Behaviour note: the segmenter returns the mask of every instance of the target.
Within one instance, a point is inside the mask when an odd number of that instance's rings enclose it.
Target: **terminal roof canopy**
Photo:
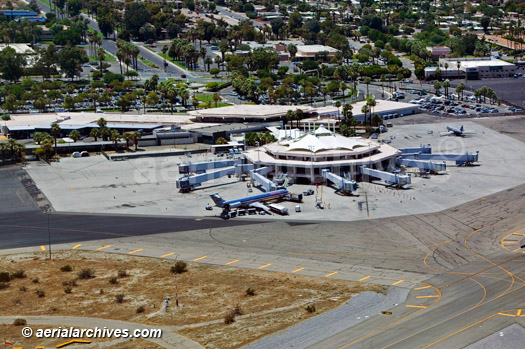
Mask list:
[[[337,134],[333,134],[322,125],[312,134],[309,134],[290,144],[288,149],[291,151],[309,151],[314,153],[333,150],[347,150],[351,151],[356,148],[369,146],[368,144],[359,139],[345,137]]]

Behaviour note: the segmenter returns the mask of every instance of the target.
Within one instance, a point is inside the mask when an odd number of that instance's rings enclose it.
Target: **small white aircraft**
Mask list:
[[[451,126],[447,126],[447,131],[449,132],[441,133],[440,132],[440,136],[444,136],[451,135],[464,137],[466,135],[470,134],[474,134],[477,132],[473,131],[465,130],[463,126],[463,124],[459,129],[455,127]]]

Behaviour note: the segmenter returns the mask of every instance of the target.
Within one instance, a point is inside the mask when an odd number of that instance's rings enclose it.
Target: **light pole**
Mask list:
[[[50,213],[48,210],[47,214],[47,218],[48,236],[48,242],[49,256],[50,261],[52,258],[51,253],[52,255],[51,246],[51,239],[50,222]]]
[[[258,160],[258,164],[260,161],[260,151],[259,147],[260,145],[259,141],[256,141],[255,143],[257,147]]]

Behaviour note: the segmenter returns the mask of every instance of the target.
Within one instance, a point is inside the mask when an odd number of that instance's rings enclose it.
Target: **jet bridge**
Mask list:
[[[446,171],[446,162],[436,162],[406,158],[399,158],[396,163],[397,167],[403,165],[409,167],[414,167],[423,170],[429,171],[433,173],[437,173],[439,172]]]
[[[181,192],[188,192],[195,189],[195,187],[201,186],[204,182],[223,177],[229,175],[239,175],[247,172],[253,169],[253,164],[237,164],[234,166],[226,167],[218,170],[189,176],[189,175],[184,176],[176,180],[176,187],[180,189]]]
[[[361,174],[366,175],[383,180],[390,185],[394,185],[398,187],[402,187],[405,185],[411,184],[411,179],[410,175],[403,175],[372,169],[361,166]]]
[[[211,161],[194,163],[188,162],[190,163],[184,163],[178,164],[178,169],[180,174],[199,173],[206,172],[204,171],[215,169],[227,167],[231,167],[242,163],[242,159],[238,158],[238,159],[227,160]]]
[[[455,161],[456,165],[462,165],[469,166],[478,161],[479,151],[475,153],[470,153],[466,152],[463,154],[419,154],[418,157],[419,160],[434,160],[451,161]]]
[[[402,154],[401,156],[404,156],[404,154],[419,153],[426,154],[430,154],[431,152],[431,148],[430,144],[426,145],[420,145],[420,147],[406,148],[399,148],[399,152],[400,150]]]
[[[264,188],[265,192],[268,192],[273,191],[277,189],[277,185],[272,181],[266,177],[264,176],[271,170],[267,167],[260,167],[262,168],[254,169],[250,170],[250,176],[252,181],[258,183]]]
[[[339,191],[345,195],[349,195],[356,190],[357,186],[356,182],[352,180],[347,179],[333,173],[328,169],[322,169],[322,175],[325,180],[325,182],[330,181],[338,188],[337,191]]]

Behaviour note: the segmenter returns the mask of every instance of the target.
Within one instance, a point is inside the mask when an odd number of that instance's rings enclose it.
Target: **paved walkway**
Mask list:
[[[68,325],[83,328],[91,328],[95,327],[113,329],[127,329],[131,332],[136,329],[163,329],[162,338],[148,338],[147,340],[155,343],[166,348],[202,348],[201,345],[181,335],[171,332],[172,326],[152,326],[116,320],[98,318],[63,316],[29,316],[17,315],[15,316],[0,316],[0,324],[12,324],[16,318],[24,318],[27,322],[27,326],[38,325],[44,325],[63,326]],[[97,347],[109,345],[124,340],[121,338],[113,341],[102,343],[97,343]]]

